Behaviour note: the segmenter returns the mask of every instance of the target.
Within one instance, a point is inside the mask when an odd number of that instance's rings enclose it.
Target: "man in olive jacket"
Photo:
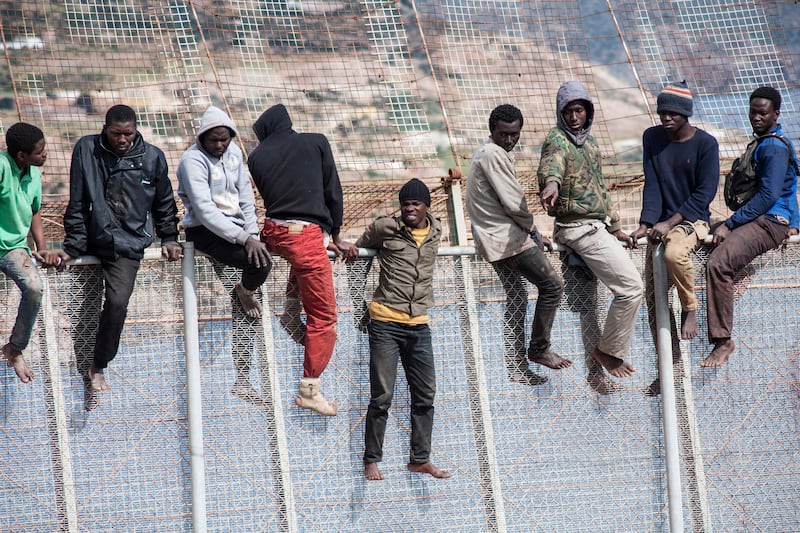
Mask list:
[[[433,280],[435,261],[442,232],[440,222],[429,213],[430,193],[426,185],[418,179],[412,179],[400,189],[401,217],[380,217],[373,222],[355,244],[359,247],[377,249],[377,257],[381,268],[379,282],[368,308],[369,316],[370,373],[371,397],[366,417],[364,466],[365,478],[369,480],[385,479],[377,464],[383,457],[383,445],[388,414],[392,400],[399,358],[404,367],[411,395],[411,443],[409,471],[428,474],[437,478],[450,478],[451,474],[434,466],[430,459],[436,383],[428,310],[433,304]],[[363,313],[363,295],[365,280],[364,274],[351,288],[356,310]]]

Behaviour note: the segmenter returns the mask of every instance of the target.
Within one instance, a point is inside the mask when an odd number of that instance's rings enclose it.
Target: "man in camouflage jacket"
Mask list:
[[[594,115],[594,106],[585,88],[578,81],[570,81],[561,85],[557,94],[557,126],[550,131],[543,145],[538,175],[542,207],[555,219],[553,239],[559,244],[569,248],[613,294],[604,329],[597,344],[591,352],[591,357],[604,367],[613,377],[628,377],[635,372],[633,365],[625,361],[642,298],[642,284],[641,277],[630,257],[618,241],[633,245],[630,237],[620,229],[618,213],[607,193],[601,170],[601,152],[590,133]]]

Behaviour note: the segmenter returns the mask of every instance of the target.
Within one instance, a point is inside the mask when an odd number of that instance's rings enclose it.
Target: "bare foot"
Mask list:
[[[698,333],[698,328],[695,311],[682,311],[681,316],[681,338],[685,340],[690,340],[696,337]]]
[[[7,362],[7,365],[13,368],[16,374],[22,383],[31,383],[34,378],[34,373],[27,364],[21,351],[15,349],[9,344],[7,344],[2,347],[2,353]]]
[[[99,369],[93,364],[92,364],[89,371],[89,375],[91,380],[91,384],[92,390],[97,391],[106,391],[111,389],[110,385],[106,382],[103,369]]]
[[[716,341],[715,346],[709,356],[701,363],[700,367],[717,367],[726,363],[729,357],[735,348],[735,342],[729,338]]]
[[[383,480],[384,476],[378,467],[377,463],[364,463],[364,473],[365,479],[370,480]]]
[[[547,377],[536,374],[529,369],[525,369],[524,371],[511,371],[508,378],[513,382],[531,386],[537,386],[545,383],[549,380]]]
[[[434,477],[434,478],[445,479],[452,477],[452,474],[438,468],[430,462],[424,463],[408,463],[407,467],[410,472],[428,474]]]
[[[632,364],[626,362],[623,360],[605,353],[595,347],[590,355],[599,363],[613,376],[619,378],[629,377],[636,371]]]
[[[257,298],[256,291],[247,290],[240,281],[234,287],[236,293],[246,315],[250,318],[256,319],[261,317],[263,309]]]
[[[529,354],[528,359],[533,362],[556,370],[567,368],[573,364],[571,360],[563,358],[548,348],[547,350],[537,355]]]
[[[596,392],[601,395],[609,395],[619,391],[621,386],[607,376],[602,369],[598,369],[597,371],[588,373],[586,377],[586,380],[590,387]]]

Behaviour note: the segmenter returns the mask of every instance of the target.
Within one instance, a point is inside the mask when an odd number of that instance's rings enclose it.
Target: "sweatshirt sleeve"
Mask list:
[[[343,221],[343,195],[341,185],[332,151],[328,139],[322,136],[322,164],[324,195],[325,203],[329,211],[332,222],[331,235],[338,235]]]
[[[661,190],[659,186],[657,173],[654,166],[652,156],[652,139],[647,129],[643,135],[643,160],[644,182],[642,197],[642,208],[639,222],[651,227],[658,222],[662,211],[662,203]]]
[[[239,202],[240,208],[244,216],[244,231],[250,236],[254,236],[258,235],[258,223],[254,192],[249,172],[246,166],[243,163],[239,165],[238,174],[237,187],[239,195]]]
[[[209,167],[203,161],[193,157],[183,157],[180,162],[177,173],[183,193],[191,206],[193,215],[205,228],[226,241],[243,245],[251,234],[228,218],[217,206],[212,197],[211,190],[209,184]]]

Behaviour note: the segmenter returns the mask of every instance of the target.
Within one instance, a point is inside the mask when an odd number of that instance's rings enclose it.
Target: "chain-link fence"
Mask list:
[[[646,392],[657,375],[656,355],[644,307],[640,310],[630,360],[638,370],[631,378],[617,380],[613,393],[588,379],[587,354],[602,327],[609,296],[605,288],[551,254],[553,265],[563,273],[567,291],[554,326],[553,347],[576,363],[569,370],[530,369],[549,380],[535,386],[509,380],[504,320],[506,297],[491,266],[469,255],[441,255],[435,275],[436,306],[430,311],[438,378],[432,460],[455,475],[447,481],[407,473],[410,400],[401,368],[385,441],[384,482],[365,481],[363,473],[364,418],[369,398],[369,344],[354,319],[347,267],[333,266],[339,311],[338,338],[333,360],[323,376],[325,394],[339,405],[339,416],[328,418],[297,409],[293,401],[302,372],[301,316],[286,297],[287,266],[279,258],[263,290],[264,319],[245,318],[232,289],[240,273],[198,256],[196,271],[208,531],[667,531],[669,526],[660,397]],[[99,313],[86,296],[100,285],[96,265],[46,272],[46,300],[27,356],[38,377],[31,386],[20,384],[10,368],[3,371],[0,488],[0,531],[189,531],[192,508],[181,282],[179,265],[145,260],[138,278],[119,353],[107,372],[113,390],[93,395],[84,377]],[[736,304],[735,352],[728,364],[713,370],[698,366],[710,349],[703,336],[681,343],[682,361],[676,368],[685,525],[689,531],[794,531],[800,528],[798,438],[798,265],[800,248],[791,245],[758,258],[741,276]],[[18,290],[4,278],[2,292],[9,301],[0,323],[6,335],[12,323]],[[703,271],[707,249],[697,253],[701,332],[705,329]],[[525,325],[528,334],[537,291],[531,286]],[[363,275],[369,261],[362,258],[351,266],[350,276]],[[375,285],[377,264],[372,266],[364,294],[369,298]],[[631,257],[643,272],[644,251],[636,250]]]

